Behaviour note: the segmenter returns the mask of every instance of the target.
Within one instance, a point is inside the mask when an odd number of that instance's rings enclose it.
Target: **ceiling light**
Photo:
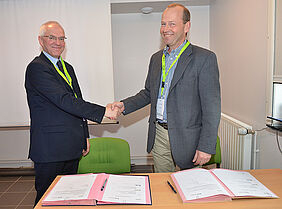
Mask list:
[[[143,7],[141,10],[142,13],[145,14],[150,14],[153,10],[153,8],[151,7]]]

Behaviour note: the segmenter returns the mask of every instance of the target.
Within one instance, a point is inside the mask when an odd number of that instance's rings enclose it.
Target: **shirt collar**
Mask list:
[[[55,65],[57,65],[58,58],[55,58],[48,54],[47,52],[43,51],[44,55],[48,58],[49,58],[50,61]]]
[[[168,46],[165,47],[163,51],[163,53],[166,55],[164,56],[171,54],[172,55],[176,55],[177,56],[181,50],[183,46],[187,43],[187,42],[186,38],[183,43],[178,47],[170,52],[171,53],[168,52],[169,48]]]

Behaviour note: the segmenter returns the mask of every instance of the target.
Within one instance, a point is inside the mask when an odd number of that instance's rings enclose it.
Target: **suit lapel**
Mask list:
[[[43,52],[41,52],[40,57],[39,55],[40,59],[42,59],[49,67],[49,69],[54,69],[55,71],[55,69],[51,61],[45,56]]]
[[[162,68],[161,70],[162,62],[162,55],[163,51],[161,49],[157,55],[153,64],[152,69],[154,69],[152,74],[153,82],[152,81],[153,86],[151,87],[154,91],[155,95],[158,95],[159,91],[161,76],[162,71],[161,73]]]
[[[66,82],[59,74],[56,70],[52,62],[45,56],[43,52],[41,52],[40,57],[40,58],[44,60],[44,61],[48,66],[50,70],[55,76],[56,77],[57,77],[59,81],[64,83],[64,85],[66,85],[68,89],[68,90],[72,92],[72,89],[71,88]],[[70,75],[72,78],[71,74]]]
[[[192,45],[190,44],[180,57],[177,64],[173,77],[172,81],[171,82],[169,93],[171,92],[171,91],[177,83],[182,76],[186,69],[187,70],[188,65],[192,59],[192,56],[190,56],[192,53]]]

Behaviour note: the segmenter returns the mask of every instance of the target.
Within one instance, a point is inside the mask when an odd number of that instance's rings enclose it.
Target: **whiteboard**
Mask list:
[[[25,71],[27,66],[35,57],[39,55],[41,50],[37,39],[40,26],[43,23],[50,20],[56,20],[63,26],[67,38],[66,43],[66,48],[62,56],[68,62],[74,67],[82,92],[84,99],[90,102],[105,105],[114,100],[113,74],[112,53],[111,24],[110,4],[109,0],[59,0],[48,0],[44,1],[32,0],[4,0],[0,2],[0,22],[1,26],[0,45],[0,61],[1,65],[0,72],[0,93],[1,97],[0,108],[0,126],[14,126],[29,125],[30,121],[25,89],[24,84]]]

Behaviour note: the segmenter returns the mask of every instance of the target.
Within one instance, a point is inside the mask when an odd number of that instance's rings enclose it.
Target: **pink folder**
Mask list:
[[[171,177],[179,193],[181,198],[184,203],[211,202],[231,201],[232,199],[241,198],[278,198],[278,197],[257,180],[253,176],[247,172],[243,171],[239,171],[224,169],[215,169],[209,170],[198,168],[194,169],[190,169],[181,171],[171,174]],[[209,179],[211,181],[206,183],[202,183],[205,179]],[[209,187],[212,188],[208,192],[204,190]],[[214,184],[211,182],[215,182],[219,185]],[[193,177],[193,181],[191,180]]]
[[[43,200],[42,203],[43,206],[60,205],[90,205],[94,206],[99,204],[103,205],[104,204],[143,204],[148,205],[152,204],[151,199],[150,185],[149,180],[149,176],[139,176],[137,177],[144,178],[145,184],[145,201],[141,203],[136,203],[128,201],[123,202],[121,203],[117,201],[113,200],[114,201],[103,201],[103,197],[105,193],[107,190],[111,190],[108,185],[109,179],[113,179],[113,176],[117,176],[130,179],[131,179],[137,176],[127,175],[114,175],[102,173],[98,174],[88,174],[72,175],[68,175],[79,178],[80,176],[91,175],[95,175],[95,180],[89,191],[88,196],[86,199],[77,199],[57,200],[53,201],[53,200],[50,201],[46,200],[48,196],[55,189],[56,191],[56,185],[61,181],[59,180],[49,193],[46,196]]]

